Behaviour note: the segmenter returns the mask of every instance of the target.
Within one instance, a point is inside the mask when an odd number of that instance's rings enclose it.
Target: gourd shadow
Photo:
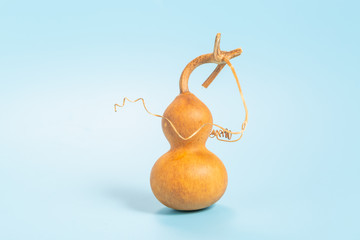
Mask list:
[[[223,205],[219,204],[214,205],[209,207],[201,210],[191,211],[179,211],[167,208],[160,209],[157,213],[157,219],[160,223],[162,225],[179,231],[179,234],[186,236],[187,235],[191,236],[195,235],[199,235],[202,239],[205,237],[212,239],[215,237],[217,239],[229,239],[235,235],[239,235],[237,227],[232,226],[231,222],[236,215],[233,210]],[[225,236],[230,233],[232,235]]]
[[[103,195],[112,200],[124,205],[129,209],[143,213],[152,214],[154,215],[156,220],[162,225],[167,228],[173,229],[185,237],[189,236],[198,235],[199,237],[207,237],[210,239],[232,239],[233,236],[239,236],[239,229],[231,224],[233,219],[236,215],[232,209],[218,203],[204,209],[192,211],[180,211],[168,208],[161,204],[150,191],[145,191],[127,186],[117,186],[113,188],[108,188],[103,191]]]
[[[206,208],[198,210],[184,211],[180,210],[176,210],[169,208],[165,207],[156,212],[156,214],[161,215],[187,215],[198,214],[202,212],[205,212],[214,207],[212,206]]]

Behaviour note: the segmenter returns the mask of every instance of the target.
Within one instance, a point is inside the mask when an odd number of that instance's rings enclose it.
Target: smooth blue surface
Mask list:
[[[359,216],[360,193],[359,114],[360,91],[359,60],[359,4],[355,1],[153,1],[0,1],[0,240],[113,239],[234,239],[279,240],[360,239]],[[212,51],[216,32],[222,32],[221,48],[226,51],[242,46],[244,53],[232,62],[238,73],[249,109],[249,125],[243,138],[239,143],[227,144],[210,139],[206,146],[222,159],[228,170],[229,180],[228,190],[219,202],[207,210],[189,213],[176,212],[161,205],[152,194],[149,183],[150,168],[169,146],[161,130],[159,119],[147,115],[140,104],[130,104],[116,114],[112,106],[126,96],[133,98],[144,97],[150,110],[161,114],[178,93],[178,79],[185,65],[196,56]],[[212,111],[215,123],[234,130],[240,129],[244,113],[231,71],[227,66],[207,90],[200,87],[215,65],[199,67],[190,78],[190,88]]]

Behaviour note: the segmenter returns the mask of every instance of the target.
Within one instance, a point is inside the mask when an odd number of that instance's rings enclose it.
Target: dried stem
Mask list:
[[[207,88],[217,76],[220,72],[225,66],[227,64],[218,64],[214,71],[211,74],[208,78],[202,85],[203,87]]]
[[[213,53],[205,54],[198,57],[192,60],[184,69],[180,78],[180,93],[189,92],[188,86],[188,82],[190,75],[194,69],[203,64],[208,63],[214,63],[218,64],[218,65],[213,72],[203,84],[204,87],[208,87],[215,78],[227,63],[223,60],[225,58],[229,60],[240,55],[242,53],[242,49],[240,48],[230,51],[220,51],[220,43],[221,33],[217,33],[215,40],[214,49]]]

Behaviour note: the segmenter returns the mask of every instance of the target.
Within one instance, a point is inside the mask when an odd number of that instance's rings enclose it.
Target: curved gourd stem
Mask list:
[[[188,86],[188,82],[190,75],[194,69],[203,64],[208,63],[214,63],[218,64],[214,71],[209,77],[203,84],[204,87],[208,87],[218,74],[223,68],[226,64],[224,58],[229,60],[240,55],[242,53],[242,49],[240,48],[230,51],[220,51],[220,43],[221,33],[217,33],[215,40],[214,49],[213,53],[205,54],[198,57],[192,60],[184,69],[181,75],[179,84],[180,86],[180,93],[189,92]]]

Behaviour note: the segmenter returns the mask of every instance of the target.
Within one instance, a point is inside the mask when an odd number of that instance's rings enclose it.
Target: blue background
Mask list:
[[[360,212],[359,97],[359,59],[360,53],[359,4],[355,1],[173,1],[0,1],[0,239],[8,240],[77,239],[345,239],[360,239],[359,216]],[[207,147],[222,159],[228,171],[229,183],[226,193],[220,201],[207,210],[189,213],[176,212],[165,207],[156,200],[150,189],[149,176],[154,162],[170,148],[161,130],[160,119],[147,115],[140,104],[130,104],[115,114],[113,103],[121,103],[123,97],[144,97],[151,112],[161,114],[178,93],[178,80],[183,69],[190,60],[202,54],[212,52],[216,32],[222,32],[221,48],[226,51],[241,47],[244,53],[231,61],[238,73],[249,109],[249,123],[243,139],[238,143],[228,144],[209,139]],[[200,86],[216,65],[209,64],[200,67],[191,75],[190,88],[212,111],[214,122],[236,131],[240,128],[245,113],[230,68],[226,67],[207,90]]]

